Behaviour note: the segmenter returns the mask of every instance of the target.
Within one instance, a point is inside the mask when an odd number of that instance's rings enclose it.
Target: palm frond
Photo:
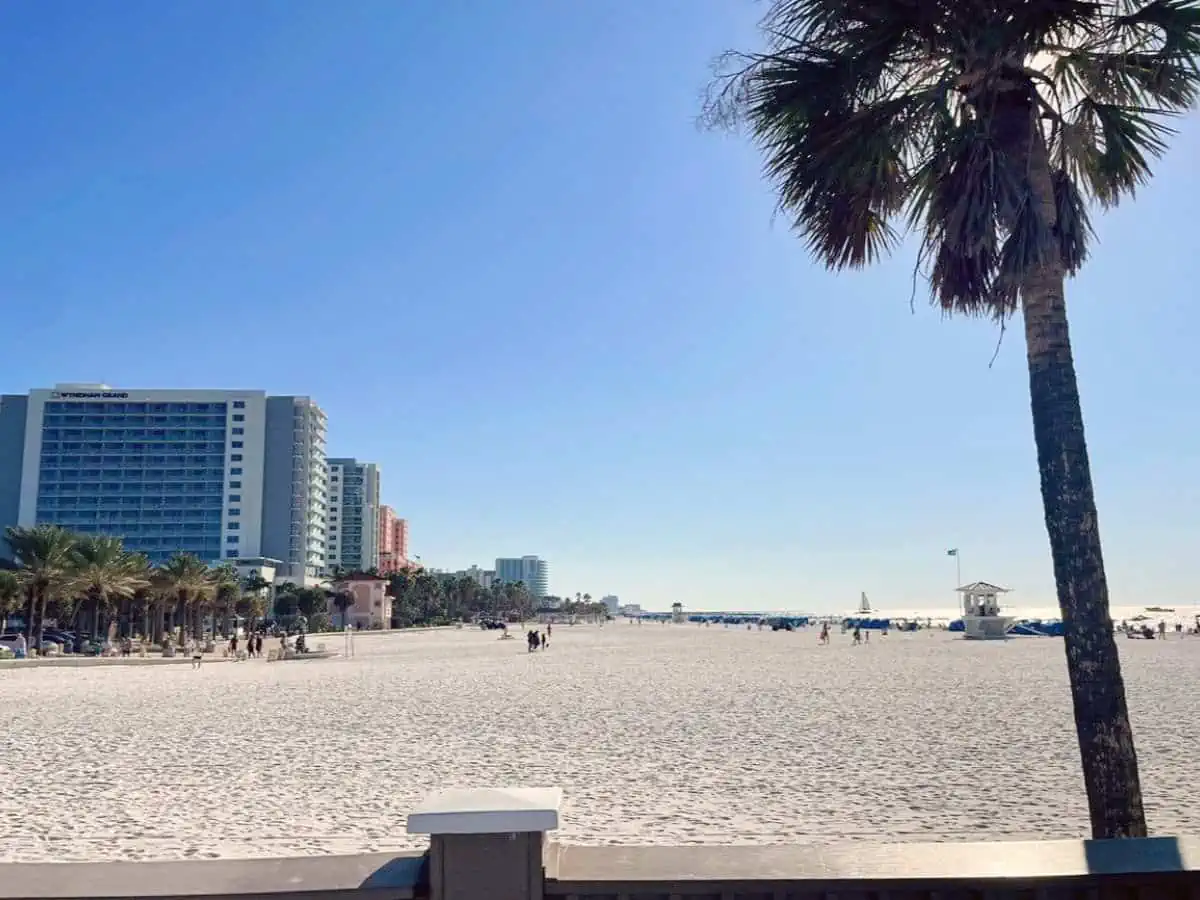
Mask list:
[[[746,86],[744,112],[766,157],[765,174],[777,185],[780,207],[817,257],[832,268],[866,265],[890,251],[898,237],[888,221],[906,203],[909,158],[948,98],[948,85],[940,82],[910,90],[886,77],[884,64],[851,65],[835,55],[813,51],[787,57],[775,56],[761,60]]]
[[[1005,317],[1016,309],[1028,277],[1047,264],[1074,274],[1086,259],[1092,234],[1087,204],[1113,205],[1150,179],[1152,162],[1167,149],[1170,118],[1200,102],[1200,2],[1188,0],[773,0],[763,21],[764,53],[729,55],[739,68],[716,82],[720,90],[707,109],[712,124],[747,126],[763,154],[765,175],[775,188],[780,208],[817,260],[834,269],[866,265],[890,251],[905,229],[921,232],[921,264],[926,267],[935,303],[949,311]]]
[[[1197,57],[1200,53],[1200,7],[1192,0],[1152,0],[1135,6],[1130,12],[1117,16],[1114,20],[1114,28],[1118,34],[1136,39],[1133,49],[1145,49],[1152,46],[1157,48],[1157,54],[1163,58],[1188,64],[1195,68]]]
[[[1161,110],[1107,103],[1085,97],[1064,114],[1060,129],[1052,140],[1051,151],[1060,166],[1071,175],[1085,192],[1106,207],[1115,206],[1123,196],[1132,194],[1151,177],[1150,159],[1160,157],[1167,149],[1167,138],[1175,132],[1160,121]]]
[[[1054,169],[1051,174],[1054,194],[1056,217],[1055,231],[1061,260],[1068,273],[1073,275],[1078,272],[1087,258],[1089,242],[1094,235],[1090,222],[1086,200],[1078,186],[1063,169]]]
[[[1063,54],[1055,61],[1054,74],[1073,92],[1099,102],[1146,107],[1150,105],[1160,106],[1166,111],[1184,110],[1193,105],[1200,94],[1200,75],[1186,63],[1165,58],[1158,54],[1134,52],[1109,52],[1078,50]]]
[[[981,122],[972,119],[960,124],[944,118],[938,125],[931,154],[914,175],[908,222],[924,231],[921,258],[930,263],[929,275],[934,297],[945,311],[977,315],[994,311],[984,305],[993,298],[1001,254],[1001,240],[996,217],[997,207],[1014,205],[1002,154]]]

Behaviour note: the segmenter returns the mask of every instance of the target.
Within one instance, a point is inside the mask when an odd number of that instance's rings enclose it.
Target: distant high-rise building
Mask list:
[[[457,572],[457,576],[470,578],[483,588],[490,588],[496,580],[496,575],[495,571],[482,569],[476,565],[473,565],[467,569]]]
[[[306,397],[268,397],[263,391],[122,389],[100,384],[64,384],[0,398],[0,526],[54,524],[85,534],[120,536],[128,549],[144,553],[157,564],[177,552],[191,553],[209,562],[259,556],[282,560],[293,578],[319,575],[323,567],[325,415]]]
[[[607,613],[611,616],[615,616],[619,613],[620,607],[619,597],[616,595],[605,595],[601,601],[606,609]]]
[[[309,397],[296,396],[267,397],[266,404],[266,455],[269,461],[263,481],[264,506],[262,556],[281,560],[286,564],[279,576],[300,583],[318,580],[326,573],[327,462],[326,458],[327,416]]]
[[[408,521],[397,517],[391,506],[381,505],[379,515],[378,539],[379,553],[379,570],[383,573],[393,573],[408,566]]]
[[[548,595],[548,563],[535,555],[529,555],[518,558],[497,558],[495,564],[495,578],[497,582],[508,583],[523,582],[534,597],[539,599]]]
[[[326,557],[327,566],[362,572],[379,567],[379,513],[380,479],[377,465],[348,458],[332,458],[328,460],[329,480],[329,510],[327,518]]]

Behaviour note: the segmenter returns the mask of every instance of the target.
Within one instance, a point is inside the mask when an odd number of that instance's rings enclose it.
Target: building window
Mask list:
[[[241,481],[230,481],[229,486],[232,489],[240,489],[242,486]]]
[[[236,522],[230,522],[228,525],[228,530],[233,531],[240,530],[240,523]]]
[[[233,414],[232,420],[236,422],[244,422],[245,417],[244,414]]]
[[[231,508],[227,511],[230,517],[236,516],[240,516],[240,508]]]
[[[245,402],[240,400],[236,400],[232,402],[233,409],[245,409]]]
[[[226,558],[230,559],[234,559],[238,558],[239,554],[239,550],[235,549],[228,549],[225,554]]]
[[[234,503],[241,502],[241,498],[239,494],[231,494],[227,497],[229,502]]]
[[[226,539],[226,543],[229,545],[235,545],[239,543],[239,536],[228,536]]]
[[[231,462],[243,462],[243,454],[231,454]]]
[[[234,449],[243,449],[243,441],[232,441],[230,446]]]
[[[237,435],[244,435],[244,428],[240,427],[232,427],[232,434]]]
[[[242,467],[231,467],[230,472],[231,475],[242,475],[243,471]]]

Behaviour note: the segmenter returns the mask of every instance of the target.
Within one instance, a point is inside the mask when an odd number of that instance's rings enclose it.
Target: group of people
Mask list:
[[[255,658],[263,656],[263,634],[261,632],[245,636],[244,650],[248,658]],[[235,659],[239,658],[239,637],[235,634],[230,638],[229,645],[229,655]]]
[[[532,652],[539,649],[547,649],[552,628],[548,623],[544,634],[535,629],[530,629],[527,634],[528,651]]]
[[[864,643],[869,643],[870,633],[869,629],[865,629],[856,623],[852,630],[852,641],[854,645],[859,645]],[[829,622],[822,622],[819,637],[819,644],[824,645],[828,645],[831,639]],[[842,630],[844,634],[847,630],[847,628],[844,624]],[[886,636],[887,630],[886,628],[882,630],[882,634]]]

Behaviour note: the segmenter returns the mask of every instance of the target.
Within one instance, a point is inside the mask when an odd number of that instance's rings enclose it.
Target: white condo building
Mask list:
[[[467,569],[458,571],[456,575],[460,577],[466,577],[471,579],[477,583],[481,588],[487,589],[491,587],[496,578],[496,572],[492,570],[486,570],[482,569],[476,565],[473,565]]]
[[[379,568],[379,544],[380,480],[378,465],[349,458],[332,458],[328,460],[329,476],[329,507],[326,525],[326,563],[329,568],[336,566],[349,571],[365,571]]]
[[[527,555],[519,558],[497,558],[495,562],[495,580],[501,583],[523,582],[533,597],[541,599],[549,593],[548,579],[549,567],[546,561],[535,555]]]

